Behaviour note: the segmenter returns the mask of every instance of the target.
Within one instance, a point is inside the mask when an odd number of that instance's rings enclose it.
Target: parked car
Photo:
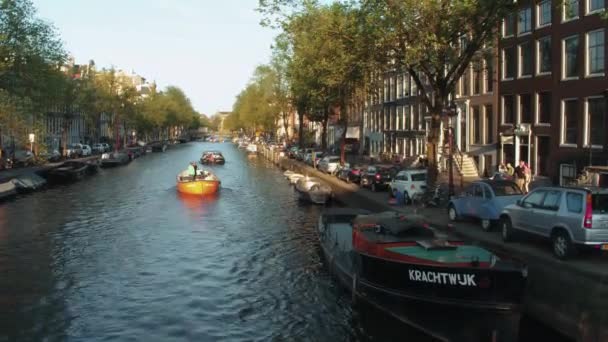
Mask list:
[[[101,144],[104,148],[104,152],[108,152],[111,151],[111,146],[107,143],[103,143]]]
[[[369,187],[373,192],[383,189],[387,189],[392,179],[392,174],[394,171],[392,166],[382,165],[372,165],[367,167],[367,168],[361,176],[360,183],[361,187]]]
[[[505,242],[511,241],[516,238],[518,232],[525,232],[551,239],[553,254],[560,259],[566,259],[574,255],[579,246],[591,246],[603,250],[608,250],[608,189],[596,187],[541,187],[533,190],[515,204],[505,207],[500,216],[500,224],[502,237]]]
[[[48,151],[40,153],[39,156],[40,158],[49,162],[55,162],[60,160],[61,159],[61,155],[59,151],[57,150],[51,150],[53,151]]]
[[[490,231],[499,220],[502,210],[507,206],[515,203],[522,198],[523,194],[519,187],[513,181],[503,180],[482,180],[473,182],[462,192],[457,196],[451,199],[448,204],[448,216],[451,221],[455,221],[463,217],[479,219],[483,230]]]
[[[318,167],[318,164],[321,159],[323,156],[323,152],[317,151],[316,152],[308,153],[305,156],[304,161],[307,165],[315,167]],[[313,159],[313,154],[314,156],[314,162]]]
[[[351,170],[350,166],[345,165],[339,167],[335,174],[337,178],[343,181],[348,182],[348,176],[351,171]]]
[[[92,153],[96,154],[100,154],[105,152],[106,151],[104,145],[100,143],[96,143],[98,144],[93,144],[92,147],[91,145]]]
[[[302,161],[306,158],[306,155],[310,155],[313,151],[315,149],[311,148],[306,148],[304,149],[300,149],[298,150],[298,154],[296,155],[296,159]]]
[[[287,155],[289,159],[296,159],[297,153],[298,155],[299,148],[297,147],[292,147],[290,148],[289,149]]]
[[[351,183],[360,184],[361,178],[361,176],[367,168],[367,166],[355,166],[350,168],[346,178],[347,183]]]
[[[390,183],[389,186],[389,195],[396,198],[399,194],[403,195],[404,203],[408,203],[413,197],[420,193],[424,193],[427,187],[427,170],[423,169],[410,169],[404,170],[398,172]]]
[[[83,144],[82,147],[82,156],[88,156],[92,155],[92,150],[90,146],[85,144]]]
[[[324,156],[320,161],[318,167],[319,170],[326,173],[331,174],[335,174],[338,169],[340,166],[340,156]],[[349,163],[344,163],[347,164]]]
[[[77,158],[82,156],[83,152],[82,145],[80,144],[72,144],[67,147],[66,156],[69,158]]]
[[[15,167],[26,167],[34,164],[35,162],[35,157],[31,151],[27,150],[16,150],[12,159],[12,166]]]

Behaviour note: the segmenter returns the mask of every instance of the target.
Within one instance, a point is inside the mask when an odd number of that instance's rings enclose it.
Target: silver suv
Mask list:
[[[505,242],[512,241],[518,230],[550,238],[552,242],[553,252],[558,259],[565,259],[576,253],[576,245],[590,246],[603,250],[608,250],[608,188],[588,187],[542,187],[533,190],[515,204],[505,207],[500,216],[500,224],[502,237]]]

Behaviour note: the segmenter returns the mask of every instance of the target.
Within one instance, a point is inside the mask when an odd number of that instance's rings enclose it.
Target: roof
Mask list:
[[[325,216],[344,215],[367,215],[371,214],[371,212],[365,209],[353,208],[330,208],[323,210],[323,211],[321,215]]]
[[[388,211],[386,212],[356,217],[353,222],[354,224],[373,225],[377,225],[382,226],[385,230],[393,235],[399,235],[413,228],[419,228],[425,226],[425,220],[423,216],[414,214],[406,216],[397,212]]]

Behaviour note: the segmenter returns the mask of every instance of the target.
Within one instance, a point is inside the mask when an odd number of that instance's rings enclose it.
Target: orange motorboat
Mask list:
[[[195,178],[189,175],[187,170],[183,170],[177,177],[177,191],[184,194],[193,195],[209,195],[217,193],[221,184],[219,178],[210,172],[205,170],[198,170]]]

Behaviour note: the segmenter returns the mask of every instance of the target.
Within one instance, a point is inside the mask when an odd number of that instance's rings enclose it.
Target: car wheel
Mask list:
[[[372,192],[376,192],[377,190],[376,184],[374,183],[372,183],[371,186],[371,190]]]
[[[575,254],[575,248],[569,236],[565,231],[561,230],[556,230],[552,235],[552,242],[553,252],[555,256],[559,259],[564,260],[570,257]]]
[[[489,219],[481,219],[481,227],[484,231],[488,231],[488,232],[492,230],[493,226],[493,221]]]
[[[509,242],[514,240],[515,234],[514,230],[513,229],[511,220],[507,217],[503,217],[500,221],[501,231],[501,235],[504,242]]]
[[[456,210],[453,204],[450,204],[448,208],[448,216],[450,221],[457,221],[459,218]]]

